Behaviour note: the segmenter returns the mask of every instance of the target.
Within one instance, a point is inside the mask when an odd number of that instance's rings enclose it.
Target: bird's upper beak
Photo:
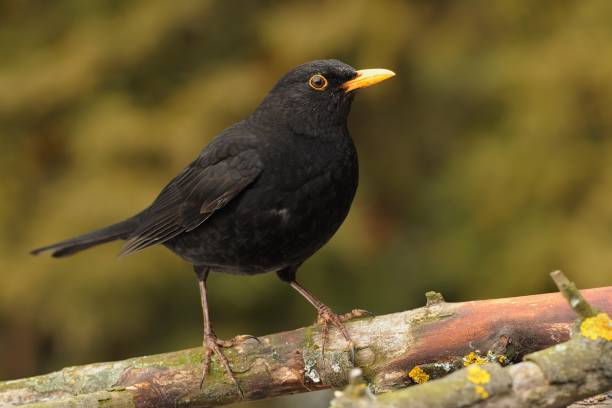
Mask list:
[[[389,70],[385,69],[366,69],[362,70],[358,70],[356,77],[342,84],[342,86],[347,93],[353,90],[370,86],[376,84],[394,76],[395,76],[395,73]]]

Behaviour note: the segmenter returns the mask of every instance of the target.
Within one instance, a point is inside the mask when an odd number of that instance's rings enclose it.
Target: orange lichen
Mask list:
[[[427,382],[430,378],[428,374],[422,370],[419,366],[415,366],[408,374],[408,375],[415,383],[420,384]]]
[[[463,363],[465,367],[469,366],[473,364],[481,365],[486,363],[489,361],[485,358],[480,356],[474,352],[470,352],[469,354],[463,357]]]
[[[583,336],[593,340],[602,339],[612,341],[612,322],[609,317],[606,313],[600,313],[593,317],[585,318],[582,322],[580,326],[580,331]]]

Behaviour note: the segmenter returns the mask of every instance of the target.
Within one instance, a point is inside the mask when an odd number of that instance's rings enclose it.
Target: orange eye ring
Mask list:
[[[319,74],[316,74],[311,77],[310,78],[308,83],[311,88],[317,91],[322,91],[326,89],[328,85],[328,81],[327,80],[323,75]]]

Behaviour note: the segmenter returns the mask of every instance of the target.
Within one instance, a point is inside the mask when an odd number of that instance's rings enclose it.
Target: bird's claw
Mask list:
[[[361,317],[362,315],[355,312],[366,312],[355,310],[342,316],[336,315],[328,306],[322,306],[317,309],[318,313],[317,323],[323,326],[322,341],[322,354],[324,354],[329,332],[329,323],[330,323],[339,330],[342,335],[348,343],[352,365],[355,365],[355,348],[354,343],[349,334],[343,322],[351,319],[352,318]]]
[[[227,375],[236,387],[241,399],[244,399],[244,393],[231,368],[228,360],[222,352],[221,348],[231,347],[237,343],[238,343],[237,338],[243,336],[237,336],[233,339],[228,341],[224,341],[217,338],[215,334],[211,333],[205,334],[203,344],[205,349],[204,352],[204,356],[202,368],[202,378],[200,382],[200,389],[203,389],[206,377],[209,371],[213,352],[222,364]],[[244,336],[251,338],[252,336]]]

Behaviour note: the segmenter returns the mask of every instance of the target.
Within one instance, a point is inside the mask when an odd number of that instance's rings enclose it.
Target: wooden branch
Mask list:
[[[579,335],[567,342],[526,356],[524,362],[502,368],[499,364],[489,363],[482,365],[475,364],[439,380],[374,397],[368,394],[365,388],[359,388],[359,384],[352,384],[346,392],[336,392],[336,399],[331,403],[331,408],[407,408],[510,407],[559,408],[581,399],[612,389],[612,341],[606,340],[594,341]]]
[[[572,404],[566,408],[612,408],[612,389],[606,393],[601,394],[591,397],[585,399]]]
[[[581,318],[585,318],[595,316],[598,312],[598,310],[590,305],[583,296],[574,283],[569,280],[561,271],[558,270],[551,273],[551,277],[560,291],[563,295],[568,303],[577,315]]]
[[[363,318],[346,324],[357,348],[357,361],[373,391],[380,392],[405,386],[418,380],[418,375],[406,375],[416,366],[430,378],[436,378],[474,361],[495,360],[505,363],[514,361],[527,354],[567,340],[575,315],[560,294],[555,293],[531,296],[448,304],[438,295],[428,294],[428,305],[422,308],[383,316]],[[194,407],[209,407],[239,401],[237,391],[214,359],[205,388],[200,390],[199,385],[202,355],[202,348],[187,350],[114,362],[67,368],[55,373],[32,378],[0,382],[0,407],[23,404],[40,407],[65,406],[69,404],[87,406],[105,403],[111,406],[160,407],[171,406]],[[345,386],[351,367],[344,339],[331,329],[325,356],[321,355],[321,329],[317,326],[261,337],[260,342],[250,341],[225,351],[248,400],[325,388]],[[612,314],[612,287],[584,290],[584,297],[600,310]]]
[[[608,315],[595,309],[580,292],[559,270],[550,274],[578,318],[571,339],[567,342],[525,356],[524,362],[504,368],[499,364],[481,361],[472,362],[467,368],[435,381],[376,397],[371,393],[361,378],[361,369],[355,368],[351,373],[349,386],[342,392],[337,391],[330,408],[424,408],[433,406],[441,408],[494,407],[520,407],[549,408],[564,407],[585,397],[592,397],[599,393],[612,390],[612,321]],[[608,398],[605,394],[584,403],[591,406]]]

